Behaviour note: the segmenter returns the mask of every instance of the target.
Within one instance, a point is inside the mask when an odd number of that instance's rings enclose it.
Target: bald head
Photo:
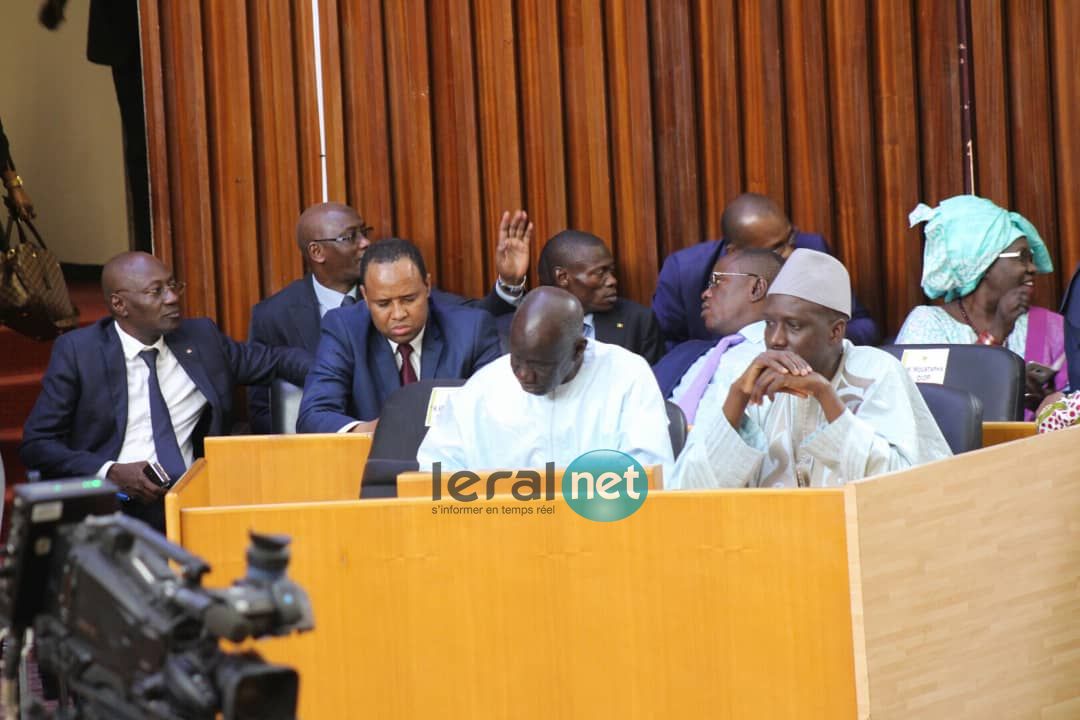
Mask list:
[[[515,313],[510,330],[510,344],[511,366],[523,390],[534,395],[545,395],[574,377],[580,368],[587,343],[583,335],[584,312],[579,301],[570,293],[555,287],[541,287],[530,292]]]
[[[102,286],[106,303],[113,317],[122,330],[148,345],[152,344],[162,335],[176,329],[181,321],[180,299],[184,286],[176,282],[171,271],[155,256],[142,252],[126,252],[112,258],[105,264],[102,274]]]
[[[303,211],[296,226],[296,239],[297,245],[309,268],[321,284],[341,292],[349,292],[359,279],[360,261],[370,243],[366,236],[371,229],[353,207],[339,203],[328,202],[312,205]]]
[[[730,202],[725,209],[721,219],[723,235],[730,247],[735,249],[756,248],[772,250],[786,257],[790,252],[789,244],[794,238],[794,228],[786,215],[772,199],[756,193],[744,193]]]

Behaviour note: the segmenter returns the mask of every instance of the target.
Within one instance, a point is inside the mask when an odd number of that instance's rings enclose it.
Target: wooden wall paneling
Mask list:
[[[1050,21],[1052,72],[1051,94],[1053,105],[1056,183],[1058,217],[1057,234],[1059,241],[1059,253],[1055,258],[1055,265],[1059,267],[1059,288],[1064,289],[1080,263],[1080,205],[1077,201],[1077,190],[1080,186],[1080,138],[1077,133],[1080,123],[1080,51],[1077,44],[1074,30],[1080,27],[1080,4],[1073,2],[1050,2]]]
[[[206,1],[203,8],[204,41],[206,45],[208,117],[207,131],[210,151],[210,174],[207,185],[212,207],[216,279],[219,302],[218,315],[222,331],[238,339],[247,338],[250,309],[260,298],[258,273],[259,255],[254,180],[254,164],[246,7],[238,3],[218,3]]]
[[[871,5],[875,104],[880,230],[879,241],[883,257],[882,272],[884,322],[883,333],[887,336],[898,332],[910,308],[925,302],[920,286],[922,259],[921,229],[908,229],[908,214],[921,200],[919,149],[918,94],[916,82],[912,0],[885,0]]]
[[[657,232],[657,184],[653,158],[654,128],[650,105],[650,81],[647,63],[640,62],[649,52],[649,21],[647,7],[634,0],[612,0],[607,6],[607,35],[612,154],[612,171],[615,189],[614,207],[617,242],[615,253],[618,261],[619,293],[645,304],[650,303],[659,267]],[[697,177],[689,190],[697,193]],[[693,105],[692,82],[688,102]]]
[[[609,135],[607,121],[607,90],[605,79],[604,21],[600,0],[563,0],[560,4],[563,48],[563,73],[568,205],[570,227],[598,235],[610,246],[614,244],[611,205],[611,176],[609,158]]]
[[[787,208],[786,141],[784,130],[785,104],[782,54],[780,12],[777,0],[740,0],[738,7],[740,41],[741,95],[744,169],[746,182],[744,190],[770,196],[782,207]]]
[[[327,197],[331,202],[347,202],[344,130],[342,72],[343,59],[342,52],[338,0],[319,0],[320,35],[327,165]]]
[[[962,168],[963,154],[960,120],[960,104],[957,47],[958,38],[956,3],[937,0],[916,0],[917,24],[915,34],[918,51],[919,111],[923,165],[922,170],[923,201],[932,206],[947,198],[964,192]]]
[[[172,211],[169,195],[168,135],[166,131],[166,96],[163,77],[164,72],[162,54],[162,31],[158,3],[144,2],[140,8],[140,40],[147,136],[147,157],[151,199],[152,233],[154,254],[167,265],[173,266]]]
[[[520,0],[517,10],[517,33],[521,44],[520,69],[523,156],[524,163],[525,206],[535,224],[535,237],[532,250],[534,269],[543,244],[547,238],[569,225],[565,148],[563,88],[561,82],[561,61],[559,6],[549,0]]]
[[[823,0],[791,0],[783,5],[782,14],[784,45],[784,89],[786,108],[786,154],[790,215],[794,223],[801,229],[822,234],[831,242],[835,242],[833,225],[834,205],[832,194],[834,185],[830,157],[830,109],[828,79],[830,73],[826,72],[825,11]]]
[[[1010,126],[1012,147],[1021,151],[1022,162],[1017,162],[1013,175],[1013,205],[1010,209],[1020,213],[1033,223],[1045,242],[1059,272],[1061,255],[1057,229],[1054,170],[1054,143],[1047,27],[1047,4],[1042,0],[1014,0],[1006,5],[1008,34],[1007,51],[1009,56],[1011,121]],[[1060,294],[1056,274],[1049,276],[1040,276],[1036,283],[1035,304],[1056,308]],[[1076,73],[1076,67],[1067,71]]]
[[[274,293],[302,274],[302,264],[295,240],[295,227],[301,208],[298,188],[296,103],[289,7],[281,3],[264,3],[259,0],[247,0],[251,70],[255,190],[261,288],[263,297]]]
[[[210,172],[207,127],[202,22],[199,4],[164,3],[158,6],[161,11],[163,84],[166,89],[165,120],[169,174],[169,205],[172,209],[172,267],[177,277],[188,283],[183,309],[190,316],[208,316],[219,318],[215,282],[215,261],[213,227],[210,194],[207,190]]]
[[[382,8],[381,0],[339,0],[341,45],[344,127],[344,153],[348,190],[347,200],[373,228],[372,238],[390,236],[393,226],[393,174],[390,157],[390,141]]]
[[[468,0],[447,0],[431,4],[432,92],[435,139],[435,176],[439,245],[439,256],[426,259],[438,287],[474,297],[482,295],[488,278],[484,268],[484,250],[477,138],[478,134],[474,55],[474,41]]]
[[[1006,208],[1012,204],[1009,123],[1010,108],[1008,100],[1006,42],[1004,4],[995,0],[973,0],[971,4],[970,23],[972,42],[971,53],[973,76],[975,135],[974,144],[976,171],[975,194],[988,198]]]
[[[688,0],[667,0],[649,5],[649,36],[651,40],[651,57],[647,54],[648,46],[638,50],[637,57],[649,57],[653,87],[653,133],[657,178],[657,220],[661,253],[665,256],[675,250],[697,243],[703,239],[700,218],[700,180],[698,163],[696,110],[691,15]]]
[[[429,259],[437,257],[432,134],[428,50],[430,43],[425,3],[421,0],[402,0],[384,4],[384,26],[387,58],[388,84],[395,210],[394,217],[394,234],[412,240]]]
[[[495,277],[493,254],[502,212],[524,208],[521,125],[521,91],[517,70],[514,6],[511,0],[479,0],[472,6],[475,25],[476,63],[480,141],[479,149],[481,202],[477,203],[480,223],[472,235],[461,239],[463,246],[472,246],[479,255],[466,269],[472,282],[480,282],[474,292],[486,293]]]
[[[313,18],[310,0],[290,0],[293,40],[293,61],[295,77],[297,138],[300,203],[305,208],[323,200],[323,189],[321,165],[320,128],[317,99],[314,55]]]
[[[695,31],[696,103],[698,113],[701,193],[702,239],[714,239],[722,236],[721,217],[726,204],[741,192],[744,186],[740,108],[742,104],[739,87],[739,38],[736,4],[731,2],[698,2],[694,7],[693,27]]]
[[[883,314],[878,213],[877,203],[878,193],[874,152],[874,116],[869,74],[870,61],[868,39],[870,30],[865,0],[831,0],[827,3],[829,88],[832,109],[833,154],[836,212],[836,235],[831,241],[833,249],[848,268],[856,294],[879,320]]]

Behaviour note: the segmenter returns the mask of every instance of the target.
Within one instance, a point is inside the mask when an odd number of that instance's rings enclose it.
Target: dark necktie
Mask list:
[[[398,352],[402,359],[402,363],[400,371],[400,377],[402,386],[417,382],[417,377],[410,361],[411,356],[413,352],[411,345],[405,343],[398,345]]]
[[[356,304],[356,298],[350,295],[345,295],[340,303],[340,307],[347,307]]]
[[[187,468],[179,447],[168,409],[161,390],[156,369],[157,349],[148,349],[140,352],[139,356],[147,364],[149,371],[148,390],[154,443],[157,459],[173,481],[178,481]]]

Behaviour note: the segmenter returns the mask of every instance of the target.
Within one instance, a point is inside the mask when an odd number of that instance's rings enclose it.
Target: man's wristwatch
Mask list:
[[[15,175],[14,178],[6,180],[4,182],[5,187],[10,190],[23,186],[23,181],[19,175]]]
[[[520,297],[524,292],[527,282],[527,278],[517,285],[513,285],[505,282],[500,276],[497,280],[497,284],[500,290],[501,290],[508,295],[515,298]]]

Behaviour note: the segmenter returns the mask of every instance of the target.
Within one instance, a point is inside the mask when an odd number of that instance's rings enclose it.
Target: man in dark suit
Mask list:
[[[361,291],[365,302],[330,311],[324,317],[315,363],[306,381],[297,424],[299,432],[373,432],[386,398],[401,386],[426,378],[468,378],[478,369],[499,356],[498,340],[492,316],[481,309],[441,304],[431,298],[431,280],[419,250],[410,242],[392,237],[372,244],[366,251],[361,266]]]
[[[560,287],[573,295],[580,301],[585,313],[585,336],[603,342],[621,346],[643,357],[651,364],[659,360],[664,350],[659,327],[652,312],[642,305],[618,296],[615,260],[601,238],[578,230],[564,230],[547,241],[538,261],[538,274],[541,285]],[[508,319],[499,319],[509,328]]]
[[[361,260],[370,243],[367,236],[371,229],[353,207],[336,203],[319,203],[308,208],[301,214],[296,230],[297,244],[310,272],[253,307],[249,339],[269,345],[303,348],[314,354],[318,346],[322,319],[329,310],[361,300],[358,287]],[[495,316],[510,313],[523,295],[533,228],[524,212],[519,211],[512,216],[507,211],[502,218],[495,260],[498,279],[492,291],[483,299],[471,300],[432,288],[432,299],[441,306],[465,305],[485,310]],[[249,414],[252,431],[261,434],[273,433],[270,409],[269,390],[264,387],[251,387],[248,392]]]
[[[111,259],[103,269],[102,284],[112,317],[57,338],[39,396],[25,425],[20,454],[27,468],[40,471],[44,478],[95,476],[111,479],[131,500],[124,505],[127,512],[163,528],[162,501],[165,489],[149,481],[143,472],[151,460],[161,465],[172,480],[177,480],[194,458],[201,455],[203,437],[230,433],[234,385],[268,382],[278,375],[296,383],[304,379],[312,358],[304,351],[237,343],[221,333],[208,318],[181,320],[180,297],[185,288],[155,256],[133,251]]]
[[[730,249],[753,247],[771,250],[786,258],[796,248],[804,248],[832,254],[824,238],[816,234],[799,232],[771,199],[754,193],[746,193],[734,199],[725,209],[722,219],[723,239],[703,242],[669,255],[662,267],[651,305],[669,347],[689,339],[717,339],[709,333],[701,316],[702,294],[707,286],[710,274],[718,259]],[[872,345],[880,340],[880,333],[869,311],[852,295],[852,317],[847,326],[847,336],[853,343]]]

